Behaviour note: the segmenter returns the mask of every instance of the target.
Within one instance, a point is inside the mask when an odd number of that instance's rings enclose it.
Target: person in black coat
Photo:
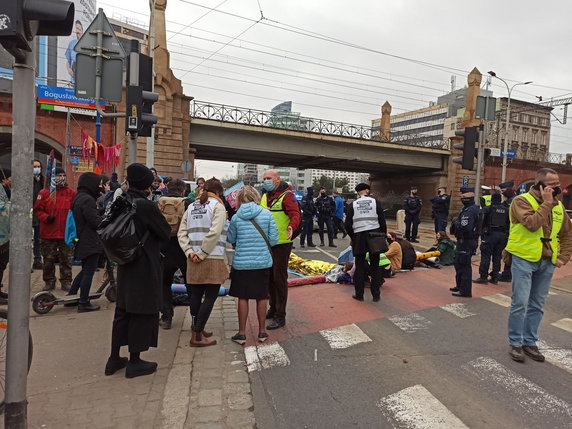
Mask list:
[[[418,191],[416,186],[411,186],[410,195],[405,198],[403,206],[405,213],[405,225],[406,223],[405,239],[411,242],[417,242],[418,226],[420,223],[420,212],[422,208],[422,201],[420,197],[418,197]]]
[[[77,193],[72,201],[71,208],[76,225],[78,241],[74,253],[75,260],[82,260],[82,270],[74,279],[68,295],[76,295],[79,289],[80,295],[78,306],[78,312],[86,312],[99,310],[100,306],[91,304],[89,298],[92,281],[100,257],[103,252],[103,247],[96,230],[101,220],[96,205],[96,199],[101,195],[102,189],[100,176],[92,172],[82,173],[79,179]]]
[[[149,235],[134,261],[118,267],[117,290],[117,300],[112,330],[111,353],[105,368],[105,375],[111,375],[121,368],[127,367],[125,375],[129,378],[150,374],[156,371],[157,363],[145,361],[140,358],[140,353],[157,346],[159,323],[159,312],[162,306],[162,271],[161,248],[170,238],[171,228],[155,203],[147,199],[151,192],[151,186],[154,179],[153,173],[143,164],[135,163],[128,166],[127,170],[128,194],[136,205],[135,224],[137,233],[141,238],[147,230]],[[120,347],[128,344],[130,359],[120,357]]]

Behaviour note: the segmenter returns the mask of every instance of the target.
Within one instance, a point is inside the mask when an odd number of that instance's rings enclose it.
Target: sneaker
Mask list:
[[[265,333],[259,333],[258,336],[258,340],[259,342],[263,342],[267,340],[269,337],[268,333],[264,332]]]
[[[111,358],[109,358],[106,364],[105,369],[105,375],[108,376],[112,375],[119,370],[126,367],[128,363],[128,358],[124,357],[123,357],[116,360]]]
[[[274,318],[267,326],[266,328],[269,330],[273,330],[281,328],[285,326],[285,319],[283,318]]]
[[[520,362],[524,362],[525,360],[525,356],[523,352],[523,348],[521,347],[514,346],[510,346],[509,354],[511,358],[515,361]]]
[[[459,290],[459,288],[455,287],[453,287],[448,289],[452,292],[458,292]]]
[[[486,277],[480,276],[479,278],[475,279],[472,281],[473,283],[482,284],[488,284],[488,281]]]
[[[128,378],[132,378],[151,374],[155,372],[157,368],[157,362],[151,362],[140,360],[135,363],[131,362],[131,361],[127,363],[125,376]]]
[[[540,362],[544,362],[545,360],[545,356],[541,354],[537,346],[531,346],[525,345],[522,347],[522,351],[531,358],[536,361]]]
[[[237,334],[232,337],[231,336],[231,340],[235,342],[240,345],[244,345],[246,341],[246,335],[242,334]]]

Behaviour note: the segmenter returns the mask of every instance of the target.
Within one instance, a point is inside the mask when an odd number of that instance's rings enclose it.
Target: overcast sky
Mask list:
[[[167,0],[167,35],[174,74],[183,81],[185,92],[197,100],[267,110],[283,101],[293,101],[293,110],[307,116],[367,125],[380,114],[380,106],[387,100],[393,105],[393,114],[424,107],[451,89],[451,77],[455,76],[457,89],[465,85],[467,73],[475,66],[485,75],[491,69],[510,84],[531,80],[533,84],[515,87],[511,97],[535,103],[540,95],[543,99],[572,97],[572,56],[570,51],[572,2],[551,0],[541,2],[525,0],[485,0],[478,2],[443,0],[436,1],[416,0],[401,1],[355,0]],[[124,0],[113,7],[111,0],[97,2],[109,16],[117,19],[126,18],[148,24],[149,9],[147,0]],[[572,152],[572,124],[562,125],[553,116],[550,152],[563,153]],[[198,161],[198,174],[224,176],[230,172],[229,164]],[[498,98],[508,96],[503,82],[493,78],[490,88]],[[558,119],[563,120],[562,106],[553,110]],[[256,23],[261,17],[259,5],[265,18]],[[572,108],[568,115],[572,120]]]

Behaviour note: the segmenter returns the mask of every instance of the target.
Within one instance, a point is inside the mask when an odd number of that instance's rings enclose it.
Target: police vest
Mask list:
[[[380,228],[377,212],[376,201],[374,198],[367,196],[363,196],[352,203],[354,212],[353,219],[353,229],[355,233],[371,230],[378,229]]]
[[[482,195],[484,196],[482,197],[484,201],[485,206],[490,206],[492,202],[492,195],[490,194],[486,195]]]
[[[508,207],[502,204],[498,204],[491,207],[490,220],[490,227],[497,229],[503,229],[507,227],[507,213]]]
[[[283,201],[286,195],[292,191],[284,191],[276,200],[275,198],[269,208],[267,198],[267,192],[262,197],[260,205],[264,208],[269,209],[274,219],[277,226],[279,235],[277,244],[282,244],[292,242],[292,240],[288,239],[288,234],[287,229],[290,223],[290,218],[285,212],[283,208]]]
[[[187,211],[187,232],[190,244],[193,252],[198,253],[201,249],[202,244],[205,237],[211,229],[215,206],[220,203],[216,198],[209,197],[205,204],[201,204],[198,199],[190,205]],[[226,242],[227,227],[226,224],[223,230],[214,249],[209,254],[209,256],[224,256],[225,252]]]
[[[521,223],[514,223],[511,214],[510,219],[510,233],[506,249],[506,251],[514,255],[531,262],[536,262],[541,259],[544,242],[544,234],[542,226],[535,231],[530,231],[524,227]],[[558,252],[558,234],[562,226],[564,217],[564,208],[562,202],[558,201],[558,203],[552,210],[552,226],[549,243],[552,250],[552,263],[556,263]],[[535,198],[529,193],[521,194],[529,203],[536,212],[539,208],[539,204]]]

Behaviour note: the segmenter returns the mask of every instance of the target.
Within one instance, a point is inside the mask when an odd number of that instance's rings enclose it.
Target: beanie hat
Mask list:
[[[151,170],[144,165],[139,163],[133,163],[127,167],[127,180],[129,184],[129,187],[140,190],[144,190],[150,187],[154,179],[154,176]]]

